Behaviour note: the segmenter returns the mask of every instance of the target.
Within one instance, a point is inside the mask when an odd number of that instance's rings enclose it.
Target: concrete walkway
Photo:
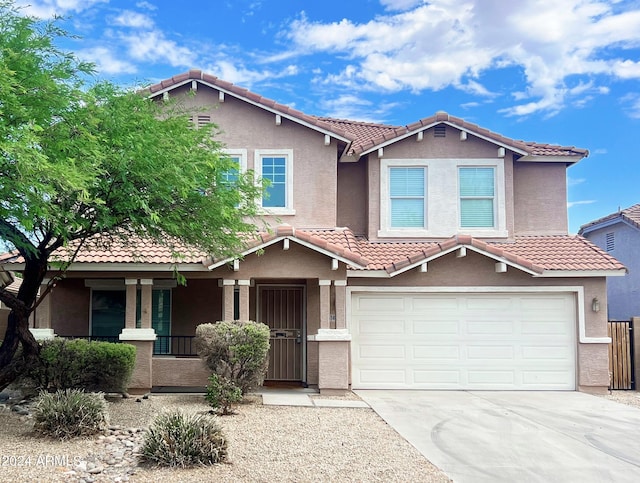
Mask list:
[[[388,391],[359,390],[355,393],[369,404],[387,423],[457,483],[474,482],[571,482],[588,483],[640,481],[640,409],[579,392],[551,392],[407,391],[400,390]]]
[[[289,388],[283,389],[277,388],[262,388],[256,393],[262,395],[263,405],[290,406],[327,407],[352,408],[369,408],[368,404],[361,400],[339,399],[335,399],[322,398],[317,391],[310,389]]]

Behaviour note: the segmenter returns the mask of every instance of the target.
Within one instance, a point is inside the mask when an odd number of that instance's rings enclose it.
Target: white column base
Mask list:
[[[124,328],[119,336],[119,340],[124,341],[155,341],[157,338],[154,328]]]
[[[348,331],[348,329],[318,329],[318,335],[308,335],[308,341],[351,341],[352,339],[351,335]]]
[[[29,330],[37,341],[54,339],[56,336],[53,329],[49,328],[30,328]]]

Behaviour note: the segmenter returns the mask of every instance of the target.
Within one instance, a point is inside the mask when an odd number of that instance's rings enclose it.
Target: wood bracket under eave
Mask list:
[[[224,103],[225,99],[225,93],[223,91],[219,91],[219,95],[218,95],[220,104],[221,103]]]
[[[425,262],[420,265],[419,265],[418,269],[420,273],[426,273],[428,269],[427,264],[427,262]]]
[[[466,247],[463,246],[459,248],[458,249],[456,253],[456,257],[459,258],[465,257],[467,255],[467,251]]]
[[[507,264],[504,262],[496,262],[495,267],[495,272],[498,273],[506,273],[507,271]]]
[[[498,148],[498,152],[497,154],[499,158],[504,158],[506,154],[506,151],[504,147],[500,147]]]
[[[468,135],[466,131],[460,131],[460,141],[466,141]]]
[[[165,91],[163,94],[163,100],[167,101],[169,98],[169,93]]]
[[[331,143],[331,139],[330,135],[326,134],[325,133],[324,140],[324,144],[325,146],[329,146]]]
[[[338,269],[339,263],[337,259],[332,259],[331,264],[331,270],[333,270],[334,271]]]
[[[378,158],[382,158],[384,154],[384,148],[379,148],[377,152],[377,154]]]
[[[281,115],[277,114],[275,116],[275,124],[279,126],[280,124],[281,126],[282,120]]]
[[[288,238],[284,238],[286,239],[283,239],[283,250],[289,250],[290,246],[290,240]]]
[[[423,141],[424,137],[424,131],[420,131],[417,133],[416,140],[418,142],[419,142]]]
[[[233,270],[234,272],[238,272],[239,270],[239,261],[238,259],[234,259],[233,264]]]
[[[196,80],[192,80],[191,85],[191,90],[195,92],[197,91],[197,86],[198,84]]]

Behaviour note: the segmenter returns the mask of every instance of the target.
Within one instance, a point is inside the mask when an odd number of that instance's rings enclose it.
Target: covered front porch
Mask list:
[[[196,325],[223,320],[253,320],[264,323],[271,328],[271,347],[266,381],[316,387],[324,392],[343,391],[349,388],[349,335],[346,328],[346,262],[303,245],[270,243],[259,254],[248,253],[243,260],[220,263],[181,272],[186,278],[186,285],[177,284],[169,271],[103,272],[72,270],[37,308],[33,330],[37,337],[78,337],[135,344],[138,351],[136,368],[131,386],[131,391],[147,391],[154,387],[206,386],[208,374],[197,357],[194,340]]]

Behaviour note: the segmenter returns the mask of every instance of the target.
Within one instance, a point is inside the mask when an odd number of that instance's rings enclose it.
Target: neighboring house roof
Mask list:
[[[270,233],[261,233],[247,245],[241,256],[246,256],[286,239],[345,263],[351,269],[363,272],[384,272],[391,277],[464,247],[488,257],[536,276],[565,276],[572,274],[603,276],[626,272],[624,265],[589,241],[578,235],[529,236],[517,237],[513,242],[488,242],[465,235],[458,235],[442,241],[416,242],[373,242],[356,237],[349,228],[321,229],[297,229],[283,224]],[[135,251],[114,239],[107,245],[103,243],[90,243],[79,252],[71,270],[83,270],[100,263],[104,268],[118,264],[118,269],[144,269],[141,265],[152,267],[178,263],[183,269],[210,270],[234,261],[230,259],[210,259],[198,250],[188,251],[186,257],[179,259],[174,256],[169,248],[146,241],[140,240],[135,243]],[[11,259],[8,266],[21,263],[21,259]]]
[[[579,232],[582,235],[603,227],[620,222],[624,222],[640,230],[640,203],[627,208],[588,223],[581,226]]]
[[[571,164],[589,155],[588,150],[569,146],[550,145],[511,139],[441,111],[407,126],[396,126],[309,115],[267,98],[214,76],[198,70],[191,70],[162,81],[149,87],[146,91],[153,97],[190,83],[202,83],[223,92],[299,123],[333,136],[348,144],[344,153],[356,160],[363,155],[439,124],[446,124],[514,151],[520,155],[522,160],[536,160],[541,159],[565,162]]]

